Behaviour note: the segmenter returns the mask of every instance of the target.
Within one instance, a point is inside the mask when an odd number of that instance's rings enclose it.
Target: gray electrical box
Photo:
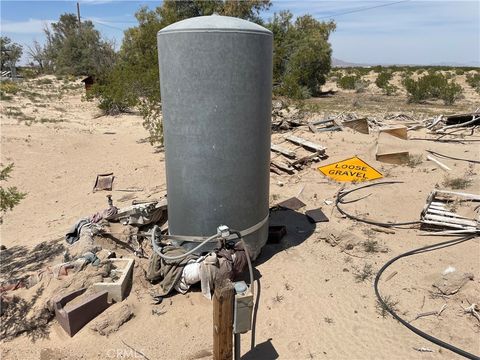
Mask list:
[[[249,289],[244,281],[235,282],[234,317],[233,332],[237,334],[245,333],[251,330],[251,322],[253,307],[253,296]]]

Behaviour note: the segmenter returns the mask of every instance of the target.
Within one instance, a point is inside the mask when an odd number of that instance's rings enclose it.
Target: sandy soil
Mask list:
[[[441,241],[440,237],[420,236],[419,229],[395,229],[394,235],[373,231],[372,226],[342,218],[332,204],[326,205],[324,200],[334,200],[336,193],[346,185],[327,180],[317,169],[318,163],[293,176],[271,174],[271,205],[295,195],[308,205],[299,211],[321,207],[331,221],[311,226],[302,214],[280,213],[271,221],[288,224],[288,234],[280,244],[267,245],[255,263],[260,286],[255,336],[255,349],[251,351],[251,333],[242,336],[242,359],[455,359],[460,357],[417,336],[389,316],[383,318],[377,309],[372,277],[360,283],[355,276],[368,263],[375,274],[388,259],[408,250]],[[95,104],[81,100],[82,88],[64,90],[61,96],[46,98],[38,95],[34,103],[22,94],[1,103],[1,164],[15,163],[14,173],[8,183],[29,194],[13,211],[5,214],[1,228],[1,243],[24,259],[40,259],[53,263],[59,262],[63,252],[57,248],[42,258],[34,247],[43,242],[50,244],[61,237],[78,218],[92,214],[106,207],[106,192],[91,192],[97,173],[115,172],[113,198],[117,206],[129,204],[132,198],[156,197],[165,194],[164,155],[143,140],[149,135],[141,126],[141,118],[134,114],[115,117],[99,117]],[[140,279],[142,262],[136,269],[133,290],[124,302],[132,307],[135,316],[109,337],[100,336],[87,326],[71,339],[54,320],[41,335],[25,334],[0,344],[2,359],[82,359],[143,358],[124,344],[136,348],[150,359],[198,359],[211,357],[212,341],[212,305],[197,288],[186,295],[174,295],[161,304],[164,315],[154,315],[148,294],[151,288]],[[398,272],[390,281],[381,283],[381,293],[398,302],[398,314],[411,321],[418,313],[439,310],[443,304],[448,304],[440,316],[429,316],[412,322],[421,329],[474,354],[480,355],[480,322],[461,310],[471,303],[480,303],[480,281],[479,238],[456,246],[403,259],[387,270],[385,276]],[[319,164],[326,164],[356,155],[383,173],[386,180],[398,180],[404,183],[362,191],[359,195],[373,194],[364,200],[344,206],[352,213],[381,221],[417,221],[428,195],[433,188],[442,188],[447,174],[425,158],[427,149],[459,157],[480,159],[479,145],[408,140],[405,146],[414,154],[423,155],[423,161],[413,167],[386,164],[375,161],[376,133],[360,134],[348,129],[341,132],[313,134],[301,128],[294,133],[327,147],[329,158]],[[470,272],[475,276],[457,294],[446,298],[432,296],[432,284],[448,266],[454,266],[459,273]],[[479,165],[469,166],[462,161],[441,160],[453,169],[453,177],[468,177],[473,183],[464,191],[480,193]],[[355,95],[343,91],[335,98],[311,100],[326,112],[336,112],[329,104],[347,109]],[[61,84],[54,80],[52,85],[37,85],[33,82],[22,85],[41,94],[58,94]],[[478,95],[469,94],[453,111],[471,111],[480,101]],[[406,101],[383,96],[379,106],[402,112]],[[411,114],[446,113],[448,109],[420,105],[409,110]],[[382,251],[367,253],[362,244],[368,239],[377,241]],[[6,115],[11,106],[20,107],[29,120]],[[284,144],[283,134],[273,134],[271,142]],[[410,132],[410,137],[425,137],[425,130]],[[30,264],[19,264],[18,273],[32,269]],[[376,113],[377,107],[365,107],[356,111]],[[142,188],[142,192],[131,193],[119,191],[128,188]],[[419,352],[413,349],[424,347],[434,352]],[[344,250],[347,243],[353,244],[352,250]],[[332,237],[339,244],[332,247]]]

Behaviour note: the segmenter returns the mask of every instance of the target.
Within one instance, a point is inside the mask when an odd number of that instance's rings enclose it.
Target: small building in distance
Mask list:
[[[95,82],[95,80],[94,76],[89,76],[85,78],[81,81],[85,84],[85,91],[88,93]]]

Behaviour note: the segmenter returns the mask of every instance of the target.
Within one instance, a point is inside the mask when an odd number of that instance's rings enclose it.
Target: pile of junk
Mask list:
[[[150,297],[152,306],[160,304],[164,298],[176,292],[184,294],[195,284],[207,299],[211,299],[216,284],[223,284],[225,280],[235,281],[239,279],[253,281],[253,275],[250,256],[240,233],[225,226],[219,226],[216,234],[199,240],[168,235],[168,214],[166,197],[153,201],[133,201],[131,206],[117,208],[113,203],[111,195],[107,195],[108,205],[104,210],[78,220],[66,234],[64,240],[54,245],[63,252],[52,262],[39,264],[38,268],[19,277],[13,277],[1,283],[2,319],[3,326],[0,335],[0,339],[9,339],[24,333],[34,334],[43,331],[54,317],[69,335],[73,336],[87,324],[117,302],[125,308],[121,314],[126,322],[133,314],[129,308],[131,301],[124,302],[134,290],[138,298]],[[102,314],[108,320],[96,319],[90,327],[95,330],[113,319],[118,319],[118,307],[112,307],[113,314]],[[8,256],[8,250],[2,250],[2,256]]]
[[[158,289],[153,296],[157,302],[175,290],[179,293],[185,294],[193,284],[200,283],[202,293],[207,299],[211,299],[215,283],[222,283],[227,279],[233,281],[248,269],[252,278],[250,257],[240,232],[230,229],[224,225],[218,226],[216,234],[205,238],[197,239],[190,237],[168,235],[168,222],[167,197],[154,201],[133,201],[131,206],[119,208],[113,205],[111,195],[107,195],[108,207],[102,211],[78,220],[66,235],[65,240],[70,244],[65,258],[76,258],[73,262],[89,257],[95,266],[101,261],[97,254],[107,251],[106,259],[117,258],[118,248],[124,254],[133,254],[138,260],[146,258],[148,262],[144,272],[145,277],[151,284],[158,285]]]

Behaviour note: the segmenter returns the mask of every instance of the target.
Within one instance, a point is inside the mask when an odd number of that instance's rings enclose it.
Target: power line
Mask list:
[[[111,28],[117,30],[122,31],[122,32],[126,30],[112,25],[107,24],[103,22],[91,19],[86,19],[89,20],[100,25]]]
[[[352,9],[343,12],[335,13],[331,15],[322,17],[316,17],[316,19],[328,19],[343,15],[359,12],[365,11],[377,8],[390,6],[395,5],[401,3],[405,3],[410,1],[412,0],[403,0],[399,1],[383,4],[371,6]]]

